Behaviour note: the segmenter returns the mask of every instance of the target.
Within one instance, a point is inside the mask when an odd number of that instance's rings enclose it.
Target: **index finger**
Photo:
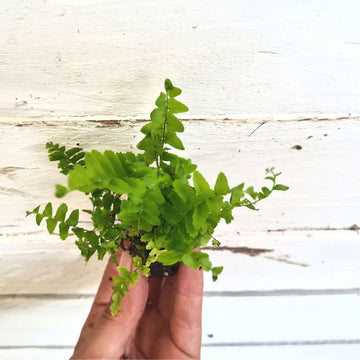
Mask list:
[[[116,257],[116,263],[113,262],[111,256],[109,259],[101,280],[98,290],[96,294],[91,308],[88,316],[85,322],[81,331],[79,339],[76,347],[80,346],[79,345],[92,329],[95,325],[107,306],[108,306],[112,296],[113,292],[112,287],[116,283],[112,280],[113,277],[118,275],[117,264],[121,262],[123,251],[122,249],[117,252]],[[129,266],[132,264],[120,264],[123,266]]]
[[[112,261],[112,257],[110,257],[106,267],[101,281],[92,306],[86,321],[85,322],[84,327],[88,327],[92,328],[101,314],[109,303],[111,299],[113,293],[112,286],[116,284],[113,280],[113,277],[118,275],[117,264]],[[121,261],[123,250],[120,250],[116,255],[116,262],[118,263]]]

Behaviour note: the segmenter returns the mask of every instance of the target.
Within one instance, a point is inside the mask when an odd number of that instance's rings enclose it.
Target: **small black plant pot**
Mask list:
[[[179,267],[180,263],[179,262],[172,265],[166,266],[159,262],[155,262],[150,265],[150,272],[152,277],[162,278],[163,277],[169,277],[174,275],[177,274]]]
[[[120,246],[124,251],[128,251],[132,257],[139,256],[143,259],[143,262],[145,262],[149,255],[150,251],[145,248],[144,244],[140,241],[140,236],[129,238],[121,241]],[[159,262],[155,262],[150,265],[150,273],[151,277],[161,278],[165,277],[169,277],[177,274],[179,268],[180,262],[176,263],[172,265],[164,265]]]

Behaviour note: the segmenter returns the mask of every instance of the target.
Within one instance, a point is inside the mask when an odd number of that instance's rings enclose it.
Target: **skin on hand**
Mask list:
[[[71,359],[200,359],[202,303],[203,293],[203,271],[195,270],[181,263],[177,275],[165,279],[141,277],[134,287],[129,287],[130,291],[122,301],[120,309],[116,316],[112,316],[110,310],[112,291],[111,287],[116,284],[110,279],[118,274],[115,264],[109,261],[105,271],[89,315],[83,327],[73,355]],[[119,257],[119,265],[124,266],[131,270],[133,269],[132,257],[126,252],[120,252]]]

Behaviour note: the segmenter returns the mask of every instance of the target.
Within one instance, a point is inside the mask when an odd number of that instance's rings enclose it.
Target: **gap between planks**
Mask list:
[[[256,290],[234,291],[204,291],[204,297],[262,297],[285,296],[309,296],[348,295],[352,295],[354,294],[360,296],[360,288],[351,288],[349,289],[291,289],[269,290]],[[0,300],[30,299],[47,300],[62,300],[90,299],[95,297],[95,293],[87,294],[75,294],[65,293],[61,294],[51,293],[23,293],[21,294],[13,293],[5,294],[0,294]]]
[[[295,360],[313,359],[322,360],[334,359],[343,360],[359,360],[360,344],[321,344],[321,346],[317,345],[293,346],[289,345],[281,346],[218,346],[214,347],[210,346],[203,346],[202,351],[201,358],[208,360],[216,360],[225,358],[229,360],[247,359],[266,360],[272,359],[281,360],[286,360],[290,359]],[[69,358],[72,354],[73,347],[56,348],[37,347],[0,349],[0,356],[2,360],[22,360],[25,358],[29,360],[47,359],[58,360]]]
[[[347,345],[360,344],[360,339],[350,339],[346,340],[342,339],[329,340],[323,339],[325,340],[317,340],[295,341],[280,341],[256,342],[258,341],[246,342],[208,343],[202,344],[202,347],[247,347],[270,346],[303,346],[326,345]],[[73,346],[69,345],[16,345],[12,346],[0,345],[0,350],[21,349],[73,349]]]
[[[269,122],[338,122],[351,120],[360,121],[360,114],[358,114],[347,116],[344,114],[340,115],[331,113],[320,116],[305,116],[305,114],[297,114],[278,114],[275,116],[272,114],[263,114],[255,116],[231,117],[204,117],[182,118],[181,122],[236,122],[245,124],[249,123],[257,125],[252,132],[255,133],[257,129]],[[20,117],[11,117],[5,118],[0,116],[0,125],[12,125],[18,127],[37,125],[53,126],[62,125],[72,125],[77,124],[82,126],[88,124],[93,124],[97,126],[114,127],[129,124],[150,122],[150,116],[146,118],[120,118],[116,119],[112,118],[105,118],[105,117],[96,119],[88,118],[81,119],[77,117],[60,118],[54,119],[43,117],[42,118]],[[253,135],[250,131],[249,136]]]

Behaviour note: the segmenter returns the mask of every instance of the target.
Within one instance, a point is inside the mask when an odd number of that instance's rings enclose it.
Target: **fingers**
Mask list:
[[[202,300],[203,298],[203,271],[193,269],[181,263],[176,279],[172,284],[170,278],[166,285],[167,295],[173,302],[169,325],[172,338],[178,347],[195,358],[200,357],[201,341]],[[164,305],[169,308],[169,303]]]
[[[97,292],[93,303],[88,316],[81,331],[79,339],[75,347],[75,350],[79,348],[83,341],[88,337],[90,332],[97,322],[99,318],[109,304],[113,292],[111,287],[116,284],[112,280],[113,276],[118,275],[117,266],[116,264],[117,262],[118,264],[122,256],[123,250],[119,250],[119,251],[116,255],[116,262],[114,264],[111,256],[109,259],[103,275]]]
[[[148,305],[156,306],[158,304],[161,291],[162,285],[164,278],[150,277],[148,281],[149,285],[149,292],[148,301]]]
[[[96,295],[91,309],[87,319],[84,325],[84,328],[88,327],[92,328],[98,319],[101,314],[109,304],[113,292],[111,287],[115,284],[112,279],[113,277],[118,275],[117,264],[112,262],[112,258],[110,256],[106,267],[100,284]],[[121,261],[123,250],[120,250],[116,255],[116,262],[118,263]]]
[[[109,261],[89,315],[86,321],[79,340],[74,352],[73,359],[92,358],[120,358],[123,354],[127,342],[129,338],[134,331],[143,312],[147,300],[148,288],[147,279],[141,276],[139,280],[134,287],[129,288],[130,292],[126,294],[125,298],[121,300],[121,306],[119,311],[116,316],[112,316],[110,310],[112,291],[111,286],[115,284],[109,278],[118,274],[116,267],[117,265]],[[120,257],[119,265],[132,270],[133,262],[132,258],[127,252],[123,252]]]
[[[87,338],[81,343],[74,356],[81,354],[82,358],[107,359],[113,359],[120,358],[124,353],[127,345],[136,328],[145,308],[147,297],[147,280],[142,276],[134,287],[130,288],[130,292],[126,294],[125,298],[121,300],[121,305],[120,309],[116,315],[112,316],[108,305],[103,312]]]

